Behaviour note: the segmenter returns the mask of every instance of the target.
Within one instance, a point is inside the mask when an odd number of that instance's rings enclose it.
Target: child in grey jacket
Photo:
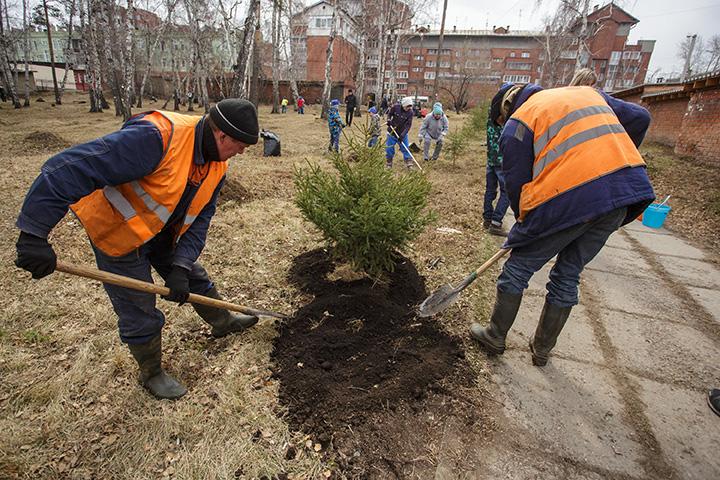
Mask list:
[[[424,161],[437,160],[442,149],[444,139],[449,130],[449,122],[442,109],[442,105],[439,102],[434,104],[432,113],[426,116],[421,126],[419,133],[419,138],[420,142],[424,143]],[[436,142],[432,157],[429,156],[430,145],[433,140]]]

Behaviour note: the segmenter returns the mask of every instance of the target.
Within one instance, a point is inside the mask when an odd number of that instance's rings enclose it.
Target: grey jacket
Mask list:
[[[429,113],[425,118],[422,124],[418,135],[423,138],[429,135],[432,139],[436,140],[440,139],[441,135],[447,135],[449,128],[449,123],[447,117],[443,114],[439,119],[435,119],[433,114]]]

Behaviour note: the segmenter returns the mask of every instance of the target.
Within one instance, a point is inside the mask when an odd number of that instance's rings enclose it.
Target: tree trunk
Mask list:
[[[123,110],[123,120],[126,121],[132,116],[132,108],[134,97],[135,63],[135,17],[136,13],[134,5],[134,0],[127,0],[127,7],[125,27],[126,27],[125,36],[125,56],[123,64],[123,104],[125,108]]]
[[[66,84],[70,69],[74,63],[74,57],[72,49],[73,21],[76,9],[76,0],[72,0],[70,7],[70,11],[67,26],[68,38],[65,50],[65,66],[62,80],[60,86],[60,96],[62,97],[64,93]]]
[[[295,65],[295,56],[293,50],[293,44],[292,39],[293,33],[292,28],[293,10],[292,5],[294,0],[287,0],[288,8],[288,28],[290,37],[289,40],[289,57],[288,56],[288,48],[283,49],[286,56],[286,62],[288,66],[288,77],[293,99],[293,105],[296,110],[297,107],[297,101],[299,97],[299,92],[297,84]],[[281,35],[284,29],[280,28]],[[284,42],[288,41],[286,38]]]
[[[250,0],[244,24],[241,46],[238,52],[233,78],[233,84],[231,92],[233,97],[247,97],[249,88],[249,74],[252,69],[252,55],[254,48],[255,30],[255,26],[257,22],[256,14],[261,0]]]
[[[139,86],[139,91],[137,97],[137,108],[142,108],[143,104],[142,104],[145,87],[152,65],[152,60],[158,46],[163,39],[164,41],[166,29],[171,23],[174,9],[177,4],[177,0],[173,0],[166,5],[168,9],[166,18],[161,27],[160,32],[156,35],[152,46],[148,52],[146,65]]]
[[[28,20],[29,14],[29,0],[23,0],[23,25],[24,35],[23,33],[24,40],[23,45],[24,55],[23,53],[25,71],[24,100],[23,107],[30,107],[30,90],[29,67],[29,46],[30,42],[29,37],[29,24]]]
[[[438,101],[438,91],[439,73],[441,53],[443,48],[444,38],[444,32],[446,15],[447,5],[447,0],[444,0],[440,31],[437,54],[436,59],[435,76],[434,80],[433,93],[434,101]]]
[[[392,46],[391,59],[390,71],[389,86],[388,90],[389,90],[391,98],[396,98],[397,88],[396,76],[397,68],[397,62],[399,47],[399,43],[400,37],[399,33],[395,32]]]
[[[86,13],[84,6],[84,0],[80,0],[80,12],[81,28],[83,32],[82,38],[83,48],[86,55],[86,59],[87,69],[86,73],[89,86],[90,112],[93,113],[97,112],[100,113],[106,108],[102,88],[100,65],[98,54],[99,47],[96,29],[97,22],[92,21],[91,18],[93,7],[92,0],[88,0]]]
[[[383,99],[384,85],[385,63],[386,43],[387,39],[386,30],[386,23],[385,23],[387,15],[386,8],[386,0],[380,0],[380,8],[379,15],[380,21],[378,34],[379,38],[378,51],[379,62],[376,71],[376,79],[377,83],[376,88],[376,100],[378,103]],[[392,98],[388,100],[392,103]]]
[[[21,108],[20,102],[17,94],[15,81],[10,64],[9,51],[10,42],[5,33],[10,34],[9,20],[7,24],[7,28],[3,26],[3,20],[7,20],[7,5],[0,0],[0,75],[2,78],[2,82],[8,96],[16,109]]]
[[[581,26],[581,28],[578,40],[578,45],[576,63],[575,69],[576,71],[585,66],[583,61],[583,57],[585,50],[585,41],[587,37],[588,16],[589,8],[589,0],[583,0]]]
[[[333,46],[337,30],[337,0],[333,0],[333,14],[331,22],[331,28],[326,51],[325,78],[322,99],[322,105],[321,118],[327,118],[327,110],[329,107],[332,83],[331,74],[331,70],[333,54]]]
[[[61,105],[62,101],[59,91],[58,87],[57,78],[55,70],[54,52],[52,40],[52,35],[51,31],[52,27],[49,21],[48,11],[47,4],[47,0],[43,0],[43,6],[46,25],[50,58],[50,63],[53,82],[55,98],[56,105]]]
[[[361,117],[361,107],[364,103],[364,85],[365,81],[366,49],[367,37],[365,16],[363,16],[363,28],[360,39],[359,60],[359,67],[356,79],[356,90],[358,101],[357,116]]]
[[[272,32],[271,32],[273,44],[272,58],[273,78],[273,104],[271,113],[275,114],[279,113],[279,78],[280,74],[279,69],[279,51],[281,47],[279,36],[280,10],[279,0],[273,0],[272,22]]]

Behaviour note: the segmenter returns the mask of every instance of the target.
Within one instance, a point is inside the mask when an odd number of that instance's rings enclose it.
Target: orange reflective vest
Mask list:
[[[519,122],[514,136],[522,141],[524,135],[533,134],[534,159],[532,181],[523,185],[520,197],[519,222],[531,211],[546,202],[572,189],[624,168],[645,165],[642,157],[616,116],[600,94],[593,87],[566,87],[539,91],[530,97],[510,116]]]
[[[203,209],[211,200],[214,192],[226,173],[228,163],[211,161],[199,166],[194,163],[195,127],[202,118],[169,112],[153,111],[145,114],[143,119],[153,123],[161,133],[163,144],[163,157],[152,173],[140,179],[116,186],[106,186],[84,197],[70,207],[81,221],[93,244],[106,254],[112,256],[122,256],[141,246],[160,232],[166,224],[180,200],[188,182],[200,185],[188,209],[182,225],[175,234],[176,241],[190,226]]]

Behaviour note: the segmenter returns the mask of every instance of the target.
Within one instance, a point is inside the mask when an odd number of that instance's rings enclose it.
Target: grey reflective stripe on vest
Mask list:
[[[551,125],[534,143],[534,152],[535,156],[538,156],[552,139],[559,133],[562,128],[582,118],[588,117],[593,115],[610,113],[614,115],[614,111],[608,106],[590,106],[571,112]]]
[[[184,224],[189,226],[190,225],[194,222],[197,217],[198,216],[194,215],[186,214],[184,222]]]
[[[609,125],[601,125],[584,131],[572,136],[551,150],[534,164],[533,169],[533,179],[537,178],[545,168],[558,158],[566,153],[571,149],[585,142],[608,134],[619,133],[624,133],[625,130],[621,124],[611,124]]]
[[[142,187],[137,181],[132,181],[130,184],[136,194],[141,199],[148,209],[157,215],[164,224],[170,219],[170,212],[162,205],[157,203]]]
[[[103,189],[103,194],[109,202],[117,211],[121,213],[126,221],[136,216],[137,213],[132,205],[127,200],[117,188],[110,186],[105,186]]]

